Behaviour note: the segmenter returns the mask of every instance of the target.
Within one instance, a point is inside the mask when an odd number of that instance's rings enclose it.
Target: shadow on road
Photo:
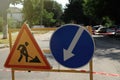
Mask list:
[[[120,62],[120,40],[116,40],[116,39],[105,36],[106,37],[94,37],[95,45],[96,47],[94,56],[100,58],[108,58],[112,60],[116,60]]]

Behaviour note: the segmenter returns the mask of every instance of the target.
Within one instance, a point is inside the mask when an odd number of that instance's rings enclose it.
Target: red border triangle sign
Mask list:
[[[51,69],[51,67],[45,56],[43,55],[42,50],[41,50],[33,36],[33,35],[30,30],[28,26],[29,25],[24,24],[23,25],[19,33],[15,42],[11,51],[10,50],[10,54],[9,54],[4,66],[8,68],[17,68],[21,69],[19,68],[26,69],[32,69],[30,70],[37,69],[39,70],[44,69]]]

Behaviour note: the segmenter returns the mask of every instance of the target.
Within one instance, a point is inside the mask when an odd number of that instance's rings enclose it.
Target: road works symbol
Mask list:
[[[44,58],[44,56],[36,41],[33,36],[33,35],[30,30],[26,24],[25,23],[22,27],[22,29],[20,31],[14,44],[12,50],[11,50],[9,55],[6,61],[5,66],[5,67],[12,68],[17,68],[28,69],[32,70],[33,69],[51,69],[51,67],[46,58],[45,56]]]
[[[62,65],[66,67],[73,68],[77,68],[85,65],[89,62],[93,55],[94,51],[94,42],[92,37],[90,33],[84,28],[78,25],[72,24],[66,24],[68,25],[64,25],[57,29],[53,34],[50,41],[50,48],[53,55],[58,62]]]
[[[21,61],[23,57],[24,56],[26,60],[27,63],[28,61],[28,59],[29,57],[33,59],[28,62],[39,63],[40,63],[40,61],[38,57],[36,55],[35,58],[31,57],[28,53],[27,48],[26,47],[30,44],[27,42],[24,43],[26,44],[20,44],[17,49],[18,50],[20,50],[20,56],[18,60],[18,62],[22,62]]]

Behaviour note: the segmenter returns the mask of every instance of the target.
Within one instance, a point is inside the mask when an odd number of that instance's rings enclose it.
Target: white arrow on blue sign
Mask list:
[[[89,62],[93,55],[95,46],[94,45],[94,41],[92,37],[88,31],[84,28],[78,25],[72,24],[66,24],[68,25],[64,25],[57,29],[53,34],[50,41],[50,48],[52,53],[56,60],[57,61],[62,65],[66,67],[72,68],[76,68],[81,67],[85,65]]]

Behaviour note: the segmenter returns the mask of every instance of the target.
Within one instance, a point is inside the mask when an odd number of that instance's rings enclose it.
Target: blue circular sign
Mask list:
[[[62,65],[69,68],[76,68],[81,67],[85,65],[89,62],[93,55],[95,46],[94,45],[94,41],[92,37],[88,31],[84,28],[79,25],[71,24],[66,24],[68,25],[64,25],[57,29],[53,34],[50,40],[50,48],[53,55],[56,60],[57,61]]]

